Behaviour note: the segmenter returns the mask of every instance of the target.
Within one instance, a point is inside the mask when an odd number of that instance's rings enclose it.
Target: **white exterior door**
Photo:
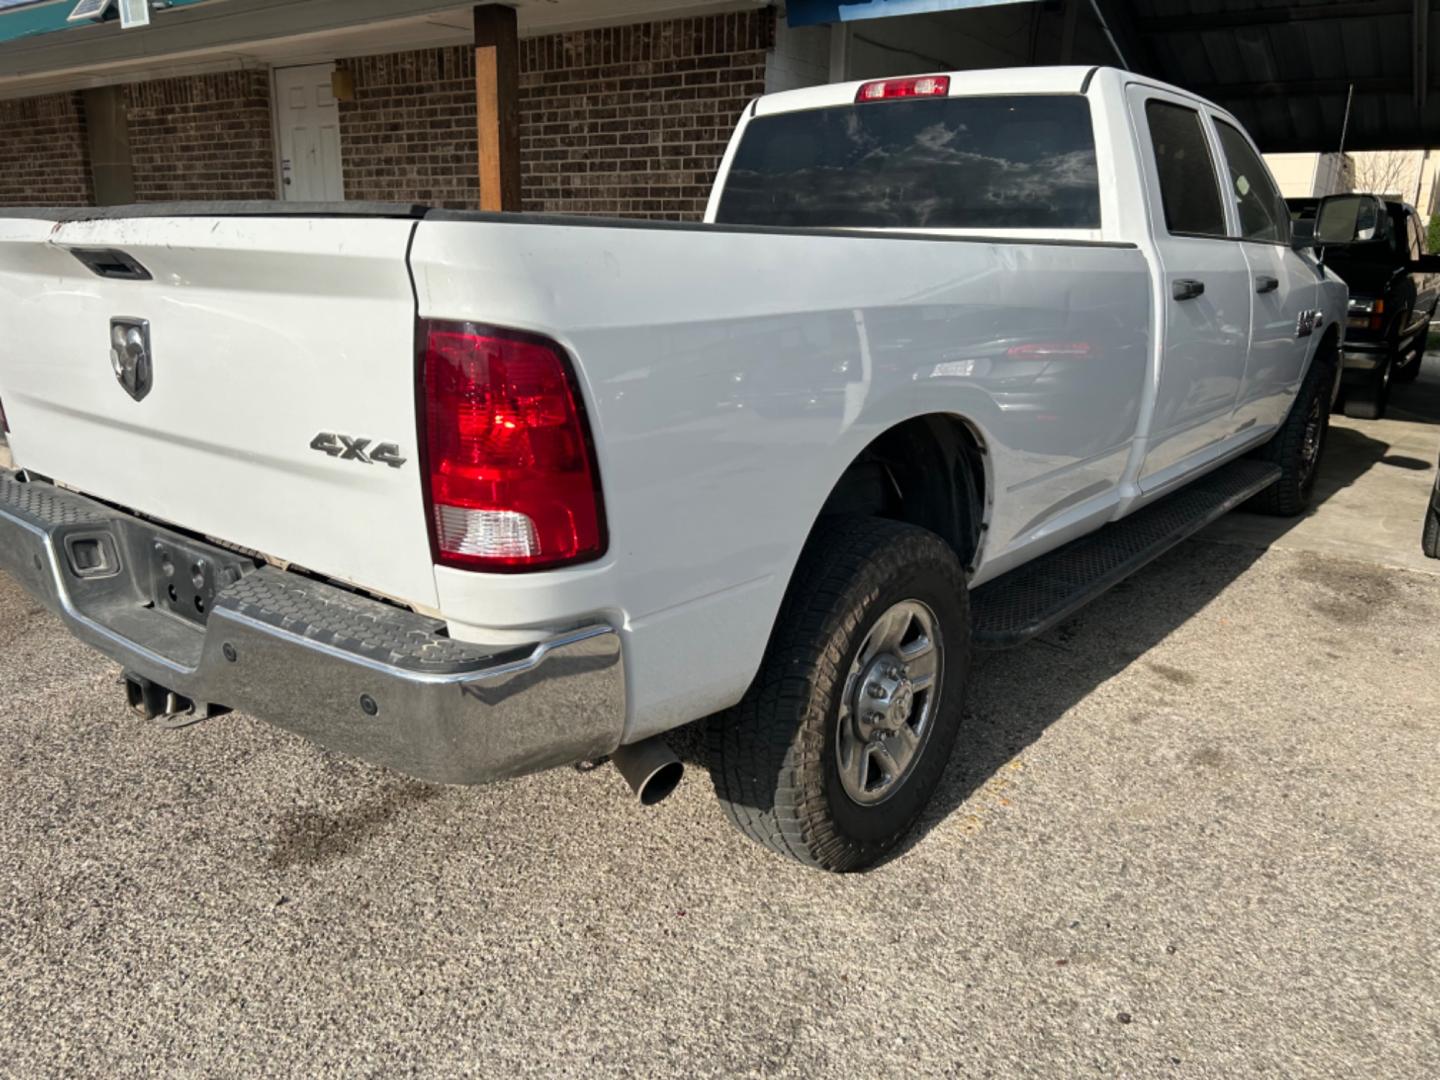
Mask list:
[[[287,201],[340,201],[344,199],[340,152],[338,106],[332,92],[331,79],[333,63],[278,69],[274,72],[276,111],[279,138],[282,197]]]

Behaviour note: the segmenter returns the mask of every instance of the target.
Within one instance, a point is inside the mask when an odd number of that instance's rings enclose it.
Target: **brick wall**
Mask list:
[[[347,199],[413,202],[458,209],[474,208],[478,202],[476,109],[473,47],[446,47],[340,61],[354,75],[355,99],[339,102],[342,169]]]
[[[728,136],[745,103],[764,91],[766,53],[774,33],[774,13],[766,10],[535,37],[520,42],[522,208],[535,211],[684,219],[699,218]],[[355,76],[355,100],[341,103],[341,146],[347,198],[413,201],[462,208],[477,205],[473,49],[453,47],[341,61]]]
[[[521,42],[521,148],[523,201],[526,210],[698,220],[734,123],[748,101],[764,92],[766,52],[773,39],[774,13],[767,9],[532,38]]]
[[[79,94],[69,93],[0,101],[0,205],[86,205],[92,197],[84,117]]]
[[[263,71],[237,71],[132,84],[126,90],[131,157],[136,201],[244,199],[276,198],[276,187],[269,72]]]

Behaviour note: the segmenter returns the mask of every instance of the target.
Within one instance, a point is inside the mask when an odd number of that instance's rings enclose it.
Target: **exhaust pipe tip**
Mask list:
[[[618,747],[611,755],[611,760],[643,806],[655,806],[675,791],[684,775],[684,765],[659,735],[637,743]]]

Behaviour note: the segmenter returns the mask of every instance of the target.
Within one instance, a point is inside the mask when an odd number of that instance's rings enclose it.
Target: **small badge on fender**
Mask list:
[[[408,460],[402,456],[397,444],[386,442],[380,443],[371,448],[372,440],[368,438],[355,437],[328,432],[320,432],[310,442],[310,448],[342,460],[350,460],[366,464],[379,463],[398,469]]]

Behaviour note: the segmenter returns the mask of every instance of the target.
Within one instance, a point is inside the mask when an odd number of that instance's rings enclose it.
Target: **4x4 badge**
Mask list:
[[[127,393],[136,401],[143,399],[151,389],[153,374],[153,359],[151,351],[149,325],[147,320],[134,318],[118,317],[110,319],[110,359],[115,376]]]
[[[310,448],[343,460],[352,460],[367,464],[376,463],[384,464],[399,469],[406,461],[396,444],[387,442],[381,443],[369,450],[372,440],[327,432],[320,432],[311,441]]]

